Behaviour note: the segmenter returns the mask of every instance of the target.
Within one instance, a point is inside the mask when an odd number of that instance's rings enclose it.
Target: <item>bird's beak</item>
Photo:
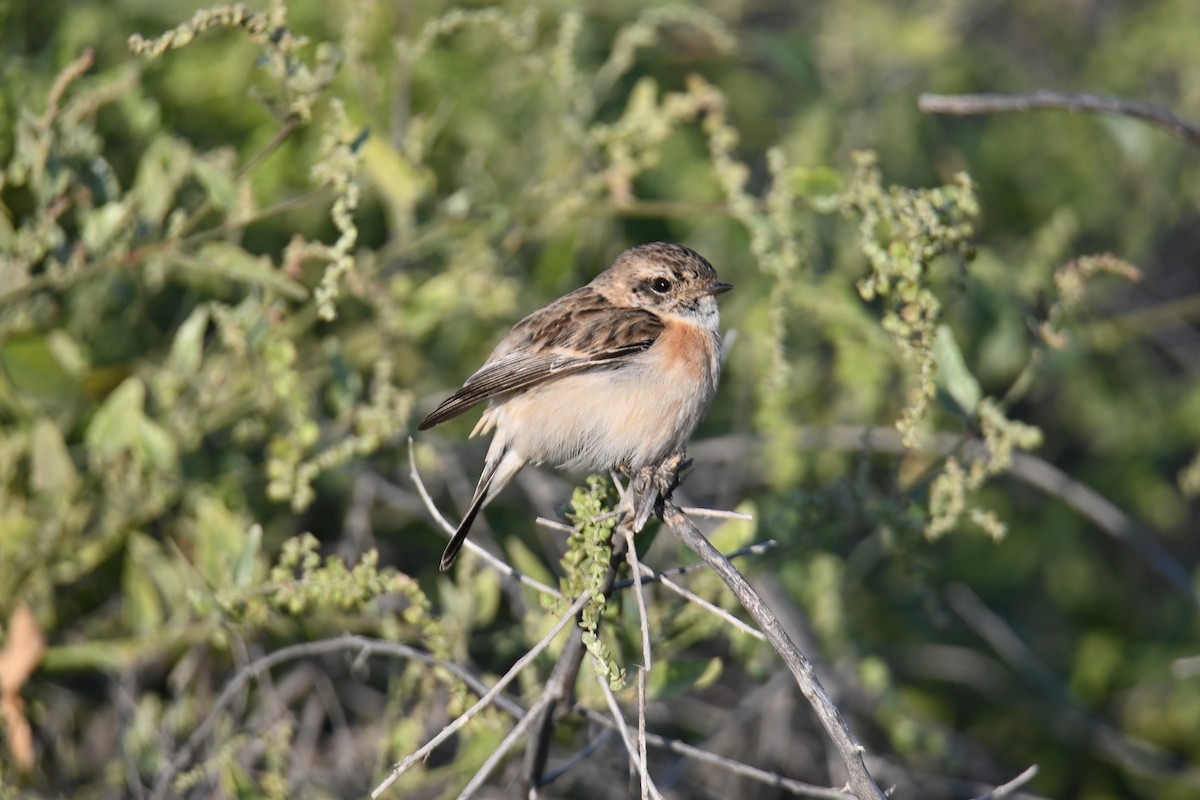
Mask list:
[[[706,293],[710,295],[718,295],[729,291],[734,288],[732,284],[718,282],[711,285],[706,289]]]

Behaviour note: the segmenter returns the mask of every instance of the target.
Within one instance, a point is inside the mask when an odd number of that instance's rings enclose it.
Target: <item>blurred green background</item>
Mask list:
[[[1200,642],[1194,577],[1200,553],[1200,150],[1134,119],[1052,111],[967,118],[921,115],[919,93],[1085,91],[1158,103],[1200,121],[1200,5],[1192,0],[713,2],[686,4],[288,2],[217,14],[152,57],[131,51],[131,34],[153,38],[190,19],[200,3],[9,1],[0,4],[0,615],[7,657],[0,684],[25,707],[0,727],[0,797],[145,797],[170,773],[170,797],[362,796],[464,702],[462,686],[414,661],[330,657],[289,662],[214,713],[214,701],[239,668],[280,647],[349,631],[407,643],[494,677],[545,633],[549,619],[531,592],[509,586],[470,558],[446,576],[434,566],[443,543],[410,479],[406,438],[423,414],[471,373],[512,322],[598,273],[628,245],[675,240],[699,250],[737,290],[721,299],[728,352],[721,390],[691,449],[696,462],[681,491],[690,504],[753,510],[757,522],[714,532],[724,549],[775,538],[772,554],[739,562],[801,635],[869,753],[870,770],[904,797],[971,797],[1037,763],[1029,797],[1188,798],[1200,793]],[[655,594],[655,730],[804,781],[841,785],[810,715],[768,650],[667,594]],[[528,573],[552,582],[563,538],[532,523],[561,510],[582,477],[530,472],[486,513],[477,538]],[[453,519],[465,506],[483,456],[470,418],[416,438],[415,456],[435,501]],[[508,729],[500,717],[485,719],[402,784],[395,796],[432,797],[459,790]],[[664,752],[651,765],[677,797],[783,796]],[[618,744],[550,786],[547,797],[629,797]],[[606,636],[625,664],[639,660],[635,610],[615,602]],[[662,569],[689,559],[665,532],[645,558]],[[694,575],[693,591],[733,608],[713,576]],[[204,719],[215,726],[175,769],[166,768]],[[30,676],[11,665],[35,648],[39,631],[47,650]],[[589,737],[579,724],[559,735],[564,757]]]

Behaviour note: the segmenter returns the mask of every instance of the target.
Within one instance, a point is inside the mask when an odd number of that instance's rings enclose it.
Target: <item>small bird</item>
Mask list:
[[[496,496],[526,464],[549,464],[571,471],[598,471],[618,468],[629,474],[658,464],[681,449],[707,411],[716,392],[720,369],[719,311],[715,296],[734,288],[718,280],[716,270],[697,252],[677,244],[655,243],[630,248],[591,282],[518,321],[492,352],[485,364],[417,426],[422,431],[458,416],[485,399],[490,402],[470,436],[495,432],[475,494],[465,515],[441,557],[440,569],[452,566],[478,512]]]

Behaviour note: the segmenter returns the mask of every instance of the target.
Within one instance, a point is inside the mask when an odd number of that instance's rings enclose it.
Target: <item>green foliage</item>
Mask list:
[[[903,434],[906,446],[915,447],[918,441],[918,427],[936,393],[934,345],[942,304],[924,277],[932,261],[942,255],[966,252],[974,227],[971,219],[978,214],[978,205],[969,177],[960,173],[953,185],[930,190],[912,190],[893,187],[885,193],[873,154],[859,154],[855,180],[841,198],[844,209],[860,218],[860,242],[873,272],[858,282],[858,292],[867,303],[883,297],[889,302],[881,323],[902,355],[916,366],[915,386],[911,387],[897,426]]]
[[[988,5],[860,0],[779,9],[726,3],[619,3],[583,10],[550,3],[282,2],[211,7],[182,22],[176,9],[125,1],[0,7],[0,622],[24,601],[50,641],[44,662],[21,694],[45,753],[28,775],[0,758],[0,793],[121,795],[135,779],[153,785],[241,667],[285,645],[353,631],[403,643],[490,677],[504,672],[585,589],[587,645],[616,687],[641,656],[633,596],[598,592],[611,557],[614,496],[599,479],[574,492],[566,556],[534,536],[529,505],[508,494],[484,514],[512,562],[565,594],[544,606],[468,557],[452,577],[436,574],[437,536],[407,490],[395,445],[417,410],[464,379],[516,318],[589,279],[627,245],[662,238],[696,246],[737,289],[721,299],[729,350],[718,400],[696,439],[732,433],[736,464],[702,446],[685,490],[756,514],[712,533],[725,552],[769,535],[781,546],[743,567],[770,572],[836,673],[856,682],[855,723],[871,752],[973,781],[1003,779],[1037,761],[1037,792],[1050,796],[1190,797],[1199,750],[1196,682],[1166,677],[1194,649],[1195,607],[1050,489],[1037,494],[1011,474],[1018,452],[1045,459],[1125,512],[1194,573],[1195,496],[1200,492],[1200,397],[1188,335],[1196,315],[1193,263],[1197,153],[1137,122],[1045,113],[964,122],[916,115],[919,90],[1022,90],[1048,82],[1165,101],[1199,119],[1194,2]],[[354,657],[283,666],[250,682],[170,785],[181,796],[359,795],[470,696],[449,671],[396,659],[370,669]],[[724,715],[778,667],[768,649],[695,604],[649,586],[655,661],[649,685],[681,735],[700,740],[712,731],[671,703],[696,693]],[[1060,684],[1036,688],[950,607],[945,586],[966,583],[1016,632]],[[458,423],[418,438],[418,460],[441,507],[467,492],[480,462]],[[435,793],[484,761],[501,735],[494,710],[463,732],[454,755],[405,777],[405,791]],[[1047,721],[1089,718],[1178,758],[1138,770]],[[713,574],[680,578],[694,594],[733,613],[737,605]],[[538,693],[549,670],[543,659],[521,677],[524,694]],[[665,568],[679,557],[661,534],[646,559]],[[979,751],[1004,774],[976,774]]]
[[[586,590],[591,596],[580,613],[579,624],[584,630],[583,641],[588,651],[596,660],[597,668],[603,667],[602,677],[608,680],[614,691],[626,685],[626,672],[611,655],[599,635],[601,620],[607,604],[605,585],[613,553],[612,537],[618,520],[613,510],[616,504],[612,487],[606,479],[598,476],[590,476],[586,488],[576,488],[572,498],[573,513],[569,517],[575,526],[566,543],[567,549],[561,561],[565,575],[559,583],[563,596],[550,601],[543,600],[547,608],[560,615],[566,612],[572,602],[566,598],[579,598]]]

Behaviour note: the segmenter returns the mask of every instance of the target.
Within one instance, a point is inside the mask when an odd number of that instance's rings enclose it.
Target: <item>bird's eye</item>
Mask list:
[[[671,283],[666,278],[655,278],[651,285],[652,288],[656,293],[663,294],[667,293],[671,287]]]

